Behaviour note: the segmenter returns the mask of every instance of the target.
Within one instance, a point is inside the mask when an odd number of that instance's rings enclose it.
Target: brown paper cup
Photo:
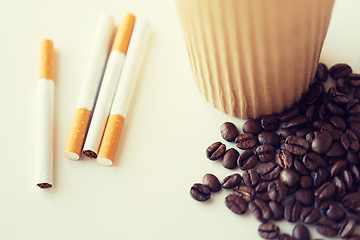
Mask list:
[[[327,31],[334,0],[177,0],[178,12],[188,50],[191,66],[199,89],[205,99],[218,109],[230,115],[242,118],[254,118],[267,114],[278,113],[291,106],[300,99],[302,95],[308,88],[313,78]]]

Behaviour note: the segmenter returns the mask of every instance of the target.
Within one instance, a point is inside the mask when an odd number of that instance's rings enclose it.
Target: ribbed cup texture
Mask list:
[[[291,106],[300,99],[303,93],[307,91],[315,73],[321,50],[327,31],[334,0],[177,0],[178,12],[188,50],[190,60],[195,79],[202,95],[216,108],[230,115],[241,118],[254,118],[267,114],[278,113]]]

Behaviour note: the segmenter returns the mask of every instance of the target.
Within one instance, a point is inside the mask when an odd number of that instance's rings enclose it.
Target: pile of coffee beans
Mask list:
[[[258,229],[259,235],[266,239],[311,239],[310,233],[305,225],[315,225],[316,230],[325,237],[340,237],[346,239],[360,239],[360,236],[353,234],[360,220],[360,143],[360,74],[353,73],[351,67],[346,64],[337,64],[329,69],[324,63],[319,63],[313,84],[297,105],[278,115],[265,116],[259,119],[251,119],[244,122],[241,133],[235,124],[228,122],[223,123],[220,128],[222,138],[228,142],[234,142],[241,152],[234,148],[227,149],[226,145],[219,141],[212,144],[206,149],[206,157],[212,161],[221,160],[224,167],[228,169],[240,168],[242,170],[219,181],[217,177],[211,174],[205,174],[202,183],[196,183],[191,187],[190,194],[197,201],[207,201],[211,196],[212,192],[217,192],[223,188],[233,190],[225,199],[225,205],[236,214],[243,214],[248,210],[262,223]],[[279,227],[271,221],[283,219],[297,224],[293,230],[292,236],[285,233],[280,233]],[[323,83],[330,77],[329,81],[334,85],[326,91]]]

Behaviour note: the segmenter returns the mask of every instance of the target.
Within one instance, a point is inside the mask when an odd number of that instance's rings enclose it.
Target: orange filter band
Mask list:
[[[115,157],[120,137],[125,119],[125,118],[120,115],[116,114],[111,114],[109,117],[100,147],[98,155],[98,158],[109,159],[113,164]]]
[[[39,79],[43,79],[44,78],[54,80],[54,49],[53,42],[50,40],[46,39],[41,41],[40,46],[40,55],[39,74]]]
[[[112,48],[112,51],[116,50],[126,54],[130,40],[136,18],[134,15],[127,13],[129,14],[126,14],[121,22],[121,23],[117,30],[114,40]]]

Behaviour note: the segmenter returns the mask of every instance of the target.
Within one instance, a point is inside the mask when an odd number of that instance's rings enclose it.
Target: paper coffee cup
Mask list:
[[[307,90],[314,76],[322,47],[327,31],[334,0],[189,0],[177,0],[178,12],[186,43],[194,76],[200,91],[207,101],[220,110],[230,115],[241,118],[254,118],[267,114],[278,113],[291,106],[298,101]]]

